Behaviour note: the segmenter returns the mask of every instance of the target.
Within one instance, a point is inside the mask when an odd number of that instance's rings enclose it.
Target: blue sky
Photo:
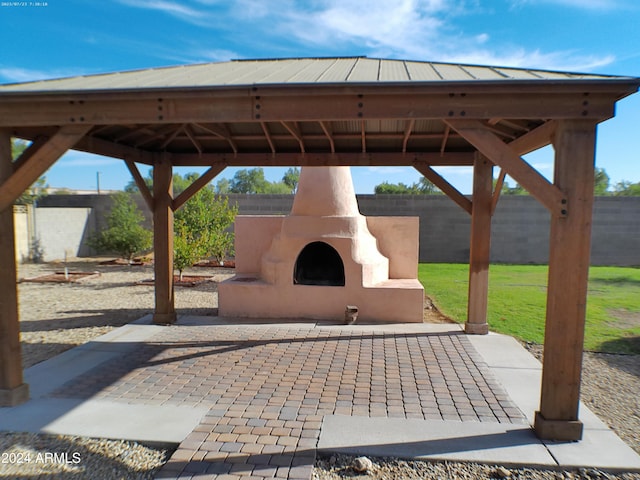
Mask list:
[[[640,77],[640,2],[634,0],[235,0],[52,0],[19,2],[3,1],[0,5],[0,84],[39,79],[241,58],[365,55],[375,57],[455,62],[587,72]],[[617,104],[617,117],[600,125],[597,149],[597,165],[606,169],[613,183],[623,180],[640,182],[640,93]],[[70,152],[46,173],[49,186],[95,190],[99,171],[101,189],[121,189],[131,178],[121,161]],[[357,193],[372,193],[375,185],[383,181],[411,183],[418,180],[418,173],[409,168],[358,168],[352,170]],[[471,168],[443,169],[439,171],[465,194],[471,191]],[[548,147],[526,158],[545,175],[552,176],[552,152]],[[266,169],[268,179],[278,180],[285,169]],[[235,170],[227,169],[221,176],[231,177]]]

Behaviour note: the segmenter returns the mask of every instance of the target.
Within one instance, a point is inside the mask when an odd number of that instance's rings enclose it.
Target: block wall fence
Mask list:
[[[420,220],[420,262],[434,262],[468,263],[469,257],[470,216],[445,196],[403,195],[357,195],[361,214],[373,216],[418,216]],[[105,219],[111,204],[110,195],[52,195],[40,199],[36,212],[35,223],[47,261],[63,258],[65,251],[72,256],[90,256],[96,253],[85,244],[90,234],[106,225]],[[527,196],[501,196],[492,223],[491,261],[495,263],[534,264],[546,264],[548,259],[549,227],[549,214],[534,198]],[[591,265],[640,266],[640,197],[599,197],[595,199],[592,233]],[[288,215],[293,202],[293,195],[244,195],[230,194],[230,204],[237,204],[241,215]],[[136,200],[147,219],[147,227],[151,227],[151,215],[141,197]],[[24,251],[24,242],[17,238],[17,247]],[[17,218],[23,232],[25,223]],[[68,216],[64,211],[70,208]]]

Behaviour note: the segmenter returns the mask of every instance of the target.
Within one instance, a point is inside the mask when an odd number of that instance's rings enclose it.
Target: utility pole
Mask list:
[[[97,193],[99,196],[100,192],[100,172],[98,171],[96,172],[97,184]]]

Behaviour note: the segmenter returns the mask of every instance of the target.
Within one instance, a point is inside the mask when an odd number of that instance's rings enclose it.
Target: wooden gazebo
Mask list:
[[[547,311],[541,401],[534,428],[541,438],[576,440],[583,436],[578,412],[592,211],[596,124],[613,116],[616,101],[635,92],[640,85],[637,78],[505,68],[362,58],[304,58],[237,61],[106,74],[0,86],[0,405],[15,405],[28,399],[21,364],[12,203],[70,148],[125,160],[153,215],[155,260],[155,322],[165,324],[175,322],[173,278],[173,212],[227,166],[413,166],[471,215],[470,264],[467,334],[487,334],[487,298],[491,219],[505,174],[511,176],[551,212],[551,225]],[[434,170],[434,166],[474,166],[473,196],[464,196]],[[555,148],[555,170],[552,184],[520,156],[549,144]],[[172,169],[176,166],[206,166],[210,168],[186,190],[174,198],[172,191]],[[10,142],[12,136],[33,142],[18,160],[12,161]],[[153,165],[153,189],[148,190],[135,164]],[[497,187],[492,186],[494,165],[501,169]]]

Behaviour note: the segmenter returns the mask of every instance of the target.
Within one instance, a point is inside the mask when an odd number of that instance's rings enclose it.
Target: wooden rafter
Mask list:
[[[70,125],[62,127],[36,150],[29,153],[29,157],[26,161],[18,160],[19,166],[8,179],[0,185],[0,212],[8,207],[34,182],[69,149],[75,145],[92,127],[91,125]]]
[[[153,196],[139,170],[133,160],[129,158],[124,159],[126,165],[132,176],[138,188],[150,211],[153,212],[154,206],[154,201]]]
[[[330,150],[332,154],[335,153],[335,143],[333,135],[332,127],[330,122],[326,122],[320,121],[322,122],[319,122],[330,144]]]
[[[412,132],[415,125],[415,119],[412,118],[406,122],[404,134],[403,136],[402,151],[403,155],[407,150],[407,145]]]
[[[135,147],[138,148],[160,139],[164,138],[175,131],[177,127],[174,125],[166,125],[153,132],[146,138],[142,139],[134,144]]]
[[[267,124],[264,122],[260,122],[261,126],[266,138],[271,150],[272,154],[275,155],[276,151],[275,145],[273,141],[271,133],[269,131]]]
[[[160,146],[161,150],[166,148],[184,129],[186,125],[187,124],[183,124],[176,128],[171,134],[166,137],[164,141]]]
[[[299,127],[298,122],[288,122],[282,121],[281,123],[291,134],[298,142],[300,147],[301,153],[305,153],[305,146],[303,137]]]
[[[446,145],[451,131],[451,127],[447,124],[445,128],[444,135],[443,133],[440,149],[440,154],[443,156],[446,149]]]
[[[202,146],[196,137],[195,134],[192,129],[189,125],[185,125],[184,127],[184,131],[191,142],[195,147],[199,154],[203,154],[203,150]]]
[[[516,181],[528,191],[554,215],[565,216],[567,209],[567,203],[562,192],[525,161],[520,156],[513,148],[506,144],[493,133],[487,129],[483,123],[477,120],[455,120],[449,119],[445,121],[469,142],[494,163],[502,168]]]
[[[172,207],[173,211],[176,211],[194,195],[199,191],[221,172],[225,169],[225,165],[214,165],[205,172],[188,187],[175,198],[172,203]]]
[[[154,133],[150,126],[145,126],[138,128],[133,128],[129,131],[122,134],[118,136],[113,139],[114,142],[119,143],[127,139],[135,137],[136,135],[145,134],[149,135]]]
[[[238,153],[238,148],[237,144],[234,139],[229,128],[224,122],[219,125],[212,125],[194,124],[199,128],[227,141],[232,149],[234,153]]]
[[[465,211],[470,214],[472,213],[472,202],[460,192],[452,185],[428,165],[423,163],[416,163],[412,166],[442,191]]]

